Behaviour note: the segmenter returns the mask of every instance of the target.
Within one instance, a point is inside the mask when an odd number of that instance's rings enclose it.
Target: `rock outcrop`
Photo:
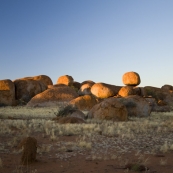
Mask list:
[[[44,83],[44,85],[48,87],[48,85],[53,85],[53,83],[50,77],[46,75],[39,75],[37,76],[21,78],[24,79],[28,80],[29,79],[39,81],[43,83]]]
[[[15,94],[16,100],[21,101],[26,103],[30,101],[32,97],[33,98],[36,95],[46,90],[47,88],[47,87],[43,82],[31,79],[27,79],[28,78],[24,79],[18,79],[14,81],[15,87]]]
[[[93,118],[101,120],[105,120],[120,121],[126,121],[128,117],[128,113],[126,107],[115,98],[111,97],[113,98],[108,98],[103,100],[102,102],[95,105],[88,113],[88,118]]]
[[[3,80],[0,80],[0,106],[13,106],[15,103],[15,88],[14,84],[11,80],[7,79]]]
[[[129,96],[120,98],[116,98],[119,102],[125,106],[128,112],[128,116],[141,117],[146,117],[150,116],[150,115],[152,108],[149,103],[145,98],[135,95],[133,95]]]
[[[38,94],[34,97],[28,102],[27,106],[41,106],[39,107],[46,106],[55,106],[59,105],[64,102],[65,103],[71,101],[73,99],[77,98],[79,96],[74,89],[68,86],[64,86],[60,87],[60,86],[58,87],[54,87],[43,92],[39,94]]]

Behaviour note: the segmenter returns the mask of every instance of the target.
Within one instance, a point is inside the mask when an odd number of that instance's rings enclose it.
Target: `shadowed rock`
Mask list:
[[[40,81],[35,80],[31,79],[18,79],[14,81],[15,87],[15,94],[16,100],[21,100],[25,102],[26,103],[30,101],[32,97],[33,97],[38,94],[46,90],[47,88],[47,86],[43,83]]]
[[[3,80],[0,80],[0,106],[11,106],[15,104],[15,88],[14,84],[11,80],[7,79]]]
[[[90,83],[87,83],[82,85],[81,86],[78,92],[80,96],[81,95],[82,96],[83,95],[87,95],[92,94],[91,91],[91,87],[94,85]]]
[[[140,96],[134,95],[129,96],[120,98],[116,98],[117,100],[125,106],[128,112],[128,116],[143,117],[145,117],[150,116],[150,115],[152,108],[149,103],[146,99]]]
[[[97,104],[88,112],[88,118],[93,118],[102,120],[106,120],[121,121],[127,121],[128,112],[127,111],[126,107],[121,103],[116,99],[118,98],[108,98]]]

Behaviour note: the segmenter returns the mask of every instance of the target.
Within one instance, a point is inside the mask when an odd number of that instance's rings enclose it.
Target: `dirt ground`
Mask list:
[[[100,146],[96,148],[79,147],[75,147],[74,143],[81,138],[77,135],[70,135],[60,136],[55,140],[51,140],[48,135],[44,135],[40,132],[33,132],[31,136],[37,139],[38,143],[38,152],[36,157],[37,161],[34,163],[26,165],[20,165],[20,161],[22,153],[22,151],[18,152],[18,145],[12,145],[10,141],[16,136],[20,134],[20,129],[11,126],[13,134],[0,134],[0,173],[125,173],[129,172],[131,173],[136,172],[159,173],[173,173],[173,151],[169,151],[164,153],[160,152],[154,153],[147,153],[146,150],[139,152],[138,148],[134,146],[132,150],[127,152],[119,152],[116,147],[113,149],[110,144],[106,149]],[[103,136],[102,134],[98,134],[98,135],[94,137],[99,142],[104,140],[109,141],[118,140],[116,136]],[[140,170],[140,165],[145,168]],[[6,121],[3,117],[0,121]],[[48,147],[43,150],[44,146]],[[119,147],[121,147],[121,143],[119,143]],[[173,131],[169,132],[173,134]],[[42,151],[40,153],[40,147]]]

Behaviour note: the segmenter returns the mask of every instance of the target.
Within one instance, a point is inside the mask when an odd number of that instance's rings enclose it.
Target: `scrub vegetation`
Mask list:
[[[130,160],[121,157],[126,154],[135,153],[137,158],[136,163],[144,164],[150,160],[143,156],[148,154],[155,155],[159,153],[164,154],[173,151],[173,112],[163,113],[152,113],[150,117],[140,118],[131,117],[127,122],[115,122],[103,120],[90,119],[86,120],[86,124],[60,124],[52,120],[58,112],[57,108],[32,108],[24,107],[16,108],[10,107],[11,111],[11,114],[4,112],[5,108],[0,108],[0,142],[0,153],[17,155],[21,155],[22,149],[17,148],[22,139],[30,136],[36,138],[38,142],[37,155],[40,159],[46,155],[49,159],[54,158],[65,161],[78,155],[84,156],[86,160],[117,160],[120,166],[124,167],[128,164],[130,164]],[[159,165],[166,165],[168,161],[164,158],[161,158]],[[3,158],[0,158],[0,167],[3,168]]]

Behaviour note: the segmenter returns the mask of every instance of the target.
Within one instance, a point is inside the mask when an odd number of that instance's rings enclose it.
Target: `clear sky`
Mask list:
[[[125,72],[132,71],[139,73],[141,80],[140,86],[153,86],[160,87],[165,84],[173,85],[173,0],[0,0],[0,79],[9,79],[14,80],[18,78],[43,74],[49,76],[55,84],[59,76],[66,75],[71,75],[75,81],[82,82],[85,80],[92,80],[95,82],[103,82],[123,86],[122,77]]]

